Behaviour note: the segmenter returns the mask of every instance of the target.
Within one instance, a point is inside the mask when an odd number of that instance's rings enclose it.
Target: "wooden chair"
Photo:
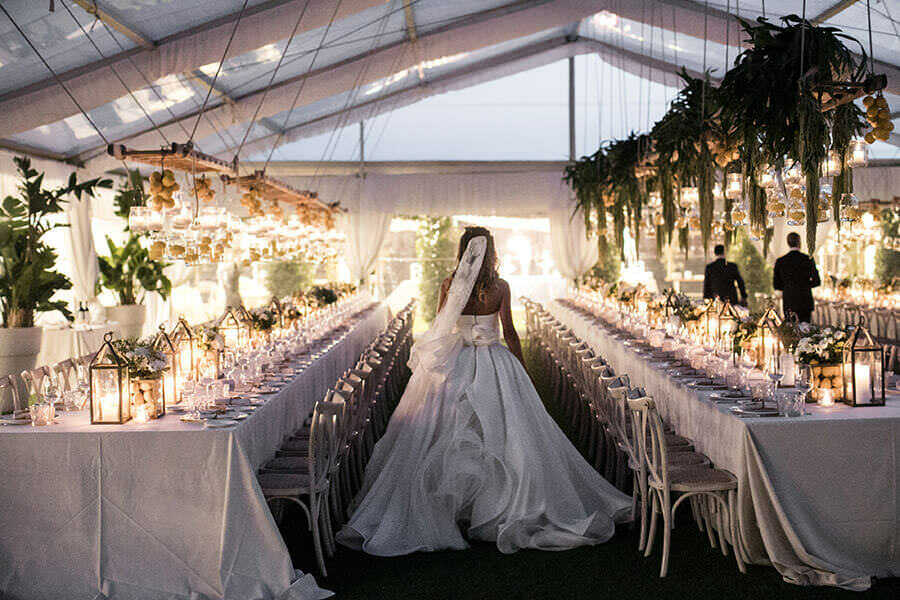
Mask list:
[[[13,374],[0,377],[0,414],[12,413],[16,416],[20,416],[28,411],[27,401],[23,402],[21,393],[19,383]]]
[[[53,368],[56,375],[57,382],[61,389],[61,391],[69,391],[73,389],[73,376],[75,377],[75,381],[77,381],[77,367],[74,359],[66,359],[56,364]]]
[[[717,525],[723,553],[727,553],[724,528],[728,527],[738,568],[742,573],[746,572],[738,542],[736,502],[737,480],[732,474],[722,470],[706,467],[687,467],[675,470],[670,468],[668,453],[662,422],[654,401],[649,398],[628,400],[630,410],[639,414],[638,439],[644,441],[640,443],[641,457],[648,475],[648,492],[652,499],[651,517],[644,555],[649,556],[652,551],[659,514],[663,517],[663,544],[660,577],[665,577],[668,569],[672,531],[676,509],[683,501],[696,497],[709,501],[716,507]],[[673,503],[673,494],[677,496]]]
[[[307,517],[313,536],[313,542],[320,573],[327,577],[323,550],[333,551],[334,543],[329,509],[330,473],[340,439],[345,407],[343,403],[323,401],[317,403],[314,411],[310,430],[309,453],[306,472],[264,472],[259,474],[259,483],[267,502],[271,503],[278,499],[298,504]]]

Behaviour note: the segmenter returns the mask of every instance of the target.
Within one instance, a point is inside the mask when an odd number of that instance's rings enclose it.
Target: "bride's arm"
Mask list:
[[[524,366],[525,364],[523,356],[519,337],[515,329],[511,312],[511,295],[508,283],[504,280],[500,280],[501,292],[501,298],[500,317],[503,328],[503,334],[508,348],[512,353],[520,362]]]

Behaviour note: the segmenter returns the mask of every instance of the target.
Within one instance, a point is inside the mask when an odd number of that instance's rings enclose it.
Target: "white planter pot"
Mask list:
[[[23,370],[35,368],[37,357],[41,349],[43,329],[39,327],[31,327],[27,328],[0,328],[0,377],[13,373],[17,375]]]
[[[122,338],[133,337],[141,337],[144,324],[146,320],[146,307],[143,305],[122,305],[124,306],[106,307],[106,314],[107,320],[116,324]]]

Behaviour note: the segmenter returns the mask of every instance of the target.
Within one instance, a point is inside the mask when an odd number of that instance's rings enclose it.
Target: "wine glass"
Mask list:
[[[772,383],[771,392],[771,398],[773,403],[777,405],[777,390],[779,382],[784,378],[784,374],[780,355],[776,355],[770,363],[767,370],[767,376]]]

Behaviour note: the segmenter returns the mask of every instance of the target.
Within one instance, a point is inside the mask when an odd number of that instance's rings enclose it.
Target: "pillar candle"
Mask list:
[[[796,372],[794,356],[789,354],[782,355],[782,371],[784,375],[781,384],[786,387],[792,387],[795,383],[795,370]]]
[[[872,400],[871,379],[870,365],[856,365],[854,373],[854,378],[856,394],[856,404],[871,404]]]

